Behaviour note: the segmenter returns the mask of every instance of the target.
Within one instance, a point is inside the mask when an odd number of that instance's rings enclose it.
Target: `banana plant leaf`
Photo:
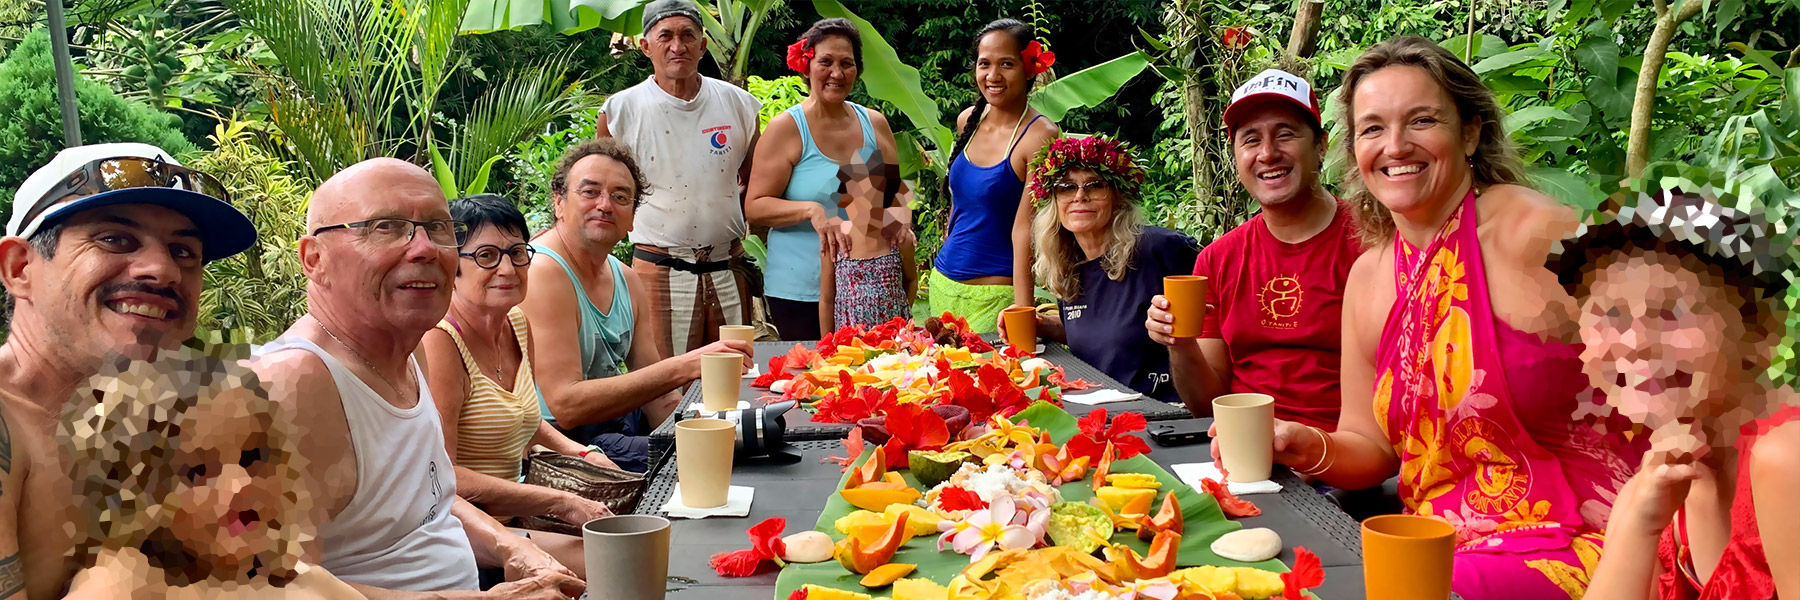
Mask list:
[[[560,33],[573,34],[597,28],[629,35],[637,35],[641,27],[642,9],[650,0],[470,0],[460,28],[461,33],[485,33],[547,24]]]
[[[859,76],[870,95],[893,105],[905,114],[922,137],[933,144],[931,166],[935,169],[946,169],[949,158],[947,154],[954,142],[952,131],[943,125],[942,119],[937,102],[923,91],[918,70],[902,61],[895,50],[871,24],[846,8],[839,0],[814,0],[813,5],[822,18],[840,17],[848,19],[857,27],[863,42],[863,70]]]
[[[1060,121],[1067,112],[1078,107],[1095,107],[1114,96],[1125,84],[1145,70],[1150,64],[1149,57],[1140,50],[1058,79],[1033,94],[1030,102],[1032,107],[1053,121]]]
[[[1213,498],[1181,482],[1144,454],[1114,463],[1113,473],[1142,473],[1154,475],[1163,486],[1159,492],[1173,490],[1183,510],[1186,530],[1177,553],[1177,564],[1182,567],[1208,565],[1256,567],[1278,573],[1290,570],[1277,559],[1247,564],[1218,557],[1209,548],[1220,535],[1241,529],[1241,525],[1226,518]],[[891,562],[917,565],[917,570],[908,577],[925,578],[944,586],[970,562],[969,557],[949,550],[937,551],[937,535],[915,537],[896,553]],[[845,569],[835,561],[812,564],[790,564],[778,575],[775,599],[780,600],[806,584],[865,593],[875,592],[860,585],[860,576]],[[1013,417],[1014,422],[1024,422],[1049,432],[1054,442],[1061,444],[1079,433],[1077,418],[1057,406],[1040,402]],[[857,509],[834,493],[828,499],[814,529],[829,534],[835,542],[845,536],[835,529],[835,521]],[[1064,501],[1085,502],[1093,496],[1090,482],[1082,480],[1058,488]],[[1112,538],[1115,543],[1124,543],[1140,555],[1148,551],[1148,544],[1139,540],[1133,531],[1121,531]],[[901,473],[909,486],[926,489],[907,471]],[[870,448],[851,466],[860,465],[876,448]],[[881,593],[871,593],[878,598],[889,597]]]

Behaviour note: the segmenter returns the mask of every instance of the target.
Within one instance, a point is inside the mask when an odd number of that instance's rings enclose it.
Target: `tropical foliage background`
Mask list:
[[[821,16],[850,16],[865,32],[865,71],[854,100],[887,113],[899,135],[918,197],[920,260],[929,263],[941,238],[948,200],[938,193],[953,117],[975,98],[969,65],[972,33],[991,20],[1008,15],[1032,23],[1059,58],[1032,101],[1069,132],[1114,134],[1137,145],[1152,174],[1141,200],[1152,220],[1208,241],[1252,215],[1254,206],[1238,186],[1218,116],[1236,83],[1265,67],[1280,66],[1312,77],[1333,121],[1336,80],[1362,49],[1398,34],[1423,35],[1467,58],[1512,112],[1505,122],[1541,189],[1573,205],[1593,208],[1631,176],[1716,184],[1744,206],[1786,215],[1800,204],[1800,0],[1124,0],[1101,2],[1040,0],[702,0],[711,57],[703,72],[742,85],[765,102],[764,119],[803,99],[806,89],[781,63],[781,48]],[[538,227],[546,226],[547,178],[563,147],[592,135],[594,110],[607,94],[641,81],[650,73],[633,40],[644,0],[53,0],[67,6],[85,142],[144,141],[158,144],[225,179],[265,236],[258,249],[210,267],[202,325],[273,334],[305,310],[293,253],[308,193],[322,177],[363,158],[394,155],[429,166],[452,196],[489,190],[515,199]],[[0,211],[28,172],[62,147],[42,0],[0,0]],[[1786,375],[1794,358],[1790,339],[1776,368]],[[1339,181],[1343,163],[1334,156],[1326,181]]]

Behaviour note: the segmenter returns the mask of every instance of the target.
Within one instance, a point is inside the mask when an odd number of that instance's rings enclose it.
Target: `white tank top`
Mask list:
[[[263,354],[290,349],[306,350],[318,356],[330,370],[342,402],[356,459],[357,486],[353,498],[335,518],[319,527],[323,556],[320,565],[345,582],[403,591],[479,590],[477,567],[471,545],[458,518],[449,511],[456,494],[454,471],[447,453],[437,410],[418,366],[408,358],[421,395],[416,406],[403,410],[392,406],[329,353],[308,339],[280,339],[260,349]]]
[[[703,77],[699,93],[691,100],[682,100],[661,89],[652,78],[608,97],[602,108],[610,133],[629,145],[652,191],[637,211],[630,237],[633,243],[676,248],[710,247],[738,240],[748,233],[738,190],[739,167],[751,154],[750,142],[758,131],[760,102],[744,90],[720,80]],[[724,260],[724,254],[715,254],[706,260]]]

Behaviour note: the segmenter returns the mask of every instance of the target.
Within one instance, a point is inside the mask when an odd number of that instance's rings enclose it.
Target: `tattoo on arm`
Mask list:
[[[5,417],[4,412],[0,412],[0,471],[8,472],[12,472],[12,450],[10,438],[10,427]]]
[[[13,554],[0,559],[0,598],[9,598],[22,592],[25,586],[25,580],[18,554]]]

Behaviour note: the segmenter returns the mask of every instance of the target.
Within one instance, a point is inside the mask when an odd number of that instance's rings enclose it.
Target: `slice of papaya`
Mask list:
[[[916,568],[915,564],[895,563],[891,563],[874,568],[859,581],[864,587],[873,588],[882,588],[891,585],[897,580],[913,572]]]

